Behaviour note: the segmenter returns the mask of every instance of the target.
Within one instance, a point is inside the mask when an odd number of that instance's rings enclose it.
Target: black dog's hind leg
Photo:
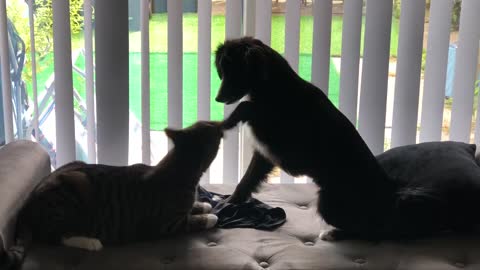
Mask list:
[[[334,242],[335,241],[349,240],[353,239],[358,238],[358,236],[354,234],[347,231],[342,230],[335,228],[321,232],[319,236],[320,239],[324,241]]]
[[[252,119],[254,113],[253,102],[247,101],[245,101],[240,103],[230,115],[224,120],[222,124],[225,129],[230,129],[234,127],[240,122],[246,122]]]
[[[265,180],[268,175],[273,169],[274,165],[257,151],[255,151],[246,172],[237,186],[233,194],[227,199],[231,203],[240,203],[246,201],[250,197],[252,192],[255,192],[261,183],[261,182]]]

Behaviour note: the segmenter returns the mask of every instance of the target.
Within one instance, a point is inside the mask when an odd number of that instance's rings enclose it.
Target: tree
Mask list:
[[[453,8],[452,12],[451,21],[451,30],[453,31],[457,31],[459,30],[460,18],[461,6],[462,0],[454,0]],[[393,16],[396,18],[400,18],[401,8],[401,0],[394,0],[393,5]],[[427,0],[426,3],[426,9],[430,8],[431,2],[431,0]]]
[[[454,0],[453,10],[452,15],[451,22],[452,24],[451,29],[454,31],[458,31],[459,29],[460,22],[460,18],[461,6],[462,0]]]
[[[52,0],[36,0],[34,6],[35,36],[35,47],[37,57],[41,60],[53,51],[53,19]],[[30,29],[28,17],[28,6],[25,2],[18,0],[10,0],[7,4],[7,15],[14,24],[19,34],[26,44],[26,61],[23,76],[27,81],[31,81],[31,61],[30,57],[31,53],[30,40]],[[78,34],[83,28],[83,0],[70,0],[70,10],[71,28],[72,34]],[[41,67],[37,67],[37,71],[40,71]]]

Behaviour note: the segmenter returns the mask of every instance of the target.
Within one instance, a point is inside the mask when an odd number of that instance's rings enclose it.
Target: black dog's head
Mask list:
[[[261,42],[260,40],[249,37],[224,41],[224,44],[219,45],[216,51],[215,65],[219,76],[222,81],[216,100],[218,102],[229,104],[236,102],[246,95],[256,86],[269,79],[270,75],[269,73],[271,62],[275,58],[276,52],[268,46]]]

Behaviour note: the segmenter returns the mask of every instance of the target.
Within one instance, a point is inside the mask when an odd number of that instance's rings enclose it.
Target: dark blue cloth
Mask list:
[[[285,212],[282,208],[276,207],[274,208],[254,198],[249,198],[246,202],[239,204],[231,204],[224,201],[231,195],[223,195],[207,191],[202,187],[199,186],[198,191],[198,201],[207,202],[212,205],[212,213],[218,216],[216,227],[221,228],[250,228],[266,230],[272,230],[282,225],[286,220],[286,216]]]

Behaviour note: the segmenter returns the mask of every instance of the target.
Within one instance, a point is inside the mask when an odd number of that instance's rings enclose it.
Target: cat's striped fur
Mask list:
[[[55,244],[62,243],[69,246],[84,248],[90,250],[99,250],[104,245],[117,244],[156,239],[166,235],[203,230],[213,227],[218,219],[212,214],[208,214],[212,207],[207,204],[196,202],[196,189],[201,176],[207,170],[217,153],[223,133],[221,123],[208,121],[203,121],[181,130],[166,129],[166,134],[174,142],[174,147],[155,167],[139,164],[121,167],[96,164],[88,164],[77,161],[61,167],[46,178],[36,190],[20,214],[19,222],[28,227],[31,232],[32,240]]]

